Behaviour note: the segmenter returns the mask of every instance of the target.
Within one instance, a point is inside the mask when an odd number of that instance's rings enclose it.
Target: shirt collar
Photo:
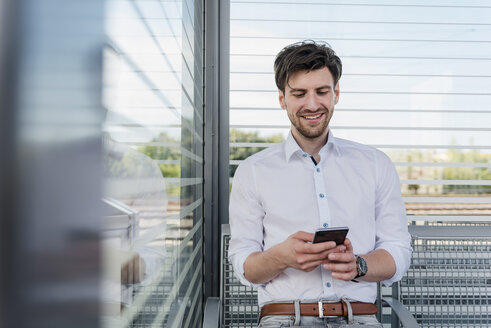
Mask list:
[[[289,162],[290,158],[296,153],[303,153],[303,151],[299,146],[295,139],[294,139],[291,131],[290,131],[285,142],[285,156],[286,162]]]
[[[293,137],[291,130],[290,131],[285,142],[285,152],[286,158],[287,163],[295,153],[303,154],[304,152]],[[319,152],[321,156],[330,149],[333,149],[336,154],[340,156],[340,151],[339,146],[336,141],[336,139],[333,134],[330,128],[328,136],[328,142],[323,146]]]
[[[337,156],[341,155],[341,151],[340,146],[332,131],[332,129],[329,129],[328,140],[328,142],[321,148],[320,153],[320,154],[324,152],[330,151],[334,151]]]

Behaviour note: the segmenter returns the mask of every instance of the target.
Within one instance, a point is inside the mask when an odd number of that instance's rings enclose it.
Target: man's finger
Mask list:
[[[348,273],[353,272],[356,268],[354,264],[352,263],[332,263],[333,262],[323,265],[324,269],[334,272],[343,273]]]
[[[336,279],[347,281],[351,281],[353,278],[353,274],[350,272],[346,273],[332,272],[332,277]]]
[[[347,249],[345,245],[343,244],[336,246],[335,248],[331,249],[331,253],[345,253]]]
[[[329,261],[338,262],[343,262],[345,263],[350,262],[354,262],[357,260],[356,259],[353,253],[334,253],[334,252],[328,254],[328,259]]]
[[[328,251],[332,251],[335,247],[335,243],[330,241],[331,242],[315,243],[317,244],[305,243],[301,244],[297,249],[298,252],[308,254],[319,254]]]
[[[353,247],[351,241],[350,242],[349,238],[345,238],[345,240],[343,244],[344,245],[346,246],[346,251],[349,252],[353,252]]]
[[[320,252],[322,253],[309,254],[303,255],[303,263],[312,262],[326,262],[327,260],[327,253],[325,252]],[[317,265],[321,264],[323,263],[320,263]]]
[[[315,234],[302,231],[299,231],[294,234],[293,233],[293,237],[307,242],[311,242],[313,239],[314,235]]]
[[[300,269],[304,271],[309,272],[316,268],[318,266],[322,264],[324,262],[321,260],[316,261],[308,262],[300,266]]]

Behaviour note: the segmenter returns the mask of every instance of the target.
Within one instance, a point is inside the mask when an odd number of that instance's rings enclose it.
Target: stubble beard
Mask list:
[[[299,133],[304,137],[308,139],[315,139],[320,137],[327,131],[328,127],[330,121],[329,112],[325,107],[324,110],[323,120],[317,126],[313,127],[309,127],[308,124],[302,124],[302,119],[300,114],[306,114],[304,113],[298,113],[297,115],[291,114],[293,115],[288,114],[290,120],[292,124]]]

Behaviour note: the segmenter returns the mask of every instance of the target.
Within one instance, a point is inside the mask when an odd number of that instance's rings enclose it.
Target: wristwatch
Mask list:
[[[365,276],[367,273],[368,269],[366,261],[364,258],[357,255],[356,256],[357,272],[357,276],[353,279],[356,279]]]

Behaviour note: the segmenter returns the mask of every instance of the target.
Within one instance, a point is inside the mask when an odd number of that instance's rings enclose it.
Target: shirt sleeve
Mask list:
[[[396,273],[389,279],[381,282],[388,287],[393,283],[399,281],[409,268],[412,251],[411,245],[411,237],[408,231],[408,224],[403,200],[401,195],[399,178],[395,167],[387,155],[381,152],[377,152],[376,178],[377,182],[375,205],[376,239],[375,249],[384,249],[393,257],[396,267]]]
[[[251,253],[263,251],[263,219],[265,214],[258,195],[255,181],[256,179],[253,165],[247,159],[237,168],[234,178],[230,198],[229,219],[231,236],[228,253],[228,257],[234,268],[235,274],[242,284],[255,288],[261,285],[251,283],[245,278],[244,271],[244,262]]]

